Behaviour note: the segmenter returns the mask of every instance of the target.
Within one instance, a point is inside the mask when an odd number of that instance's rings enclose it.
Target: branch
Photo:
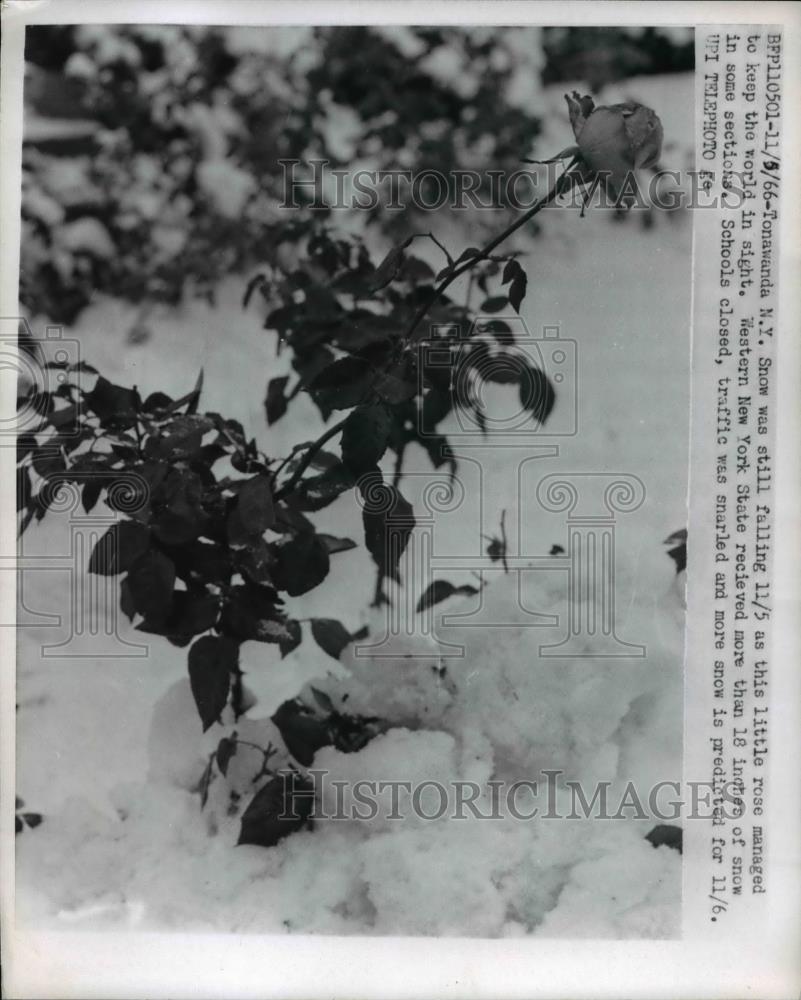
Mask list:
[[[433,291],[429,299],[417,312],[399,345],[401,351],[405,349],[418,327],[429,311],[445,291],[454,281],[483,260],[489,259],[493,251],[511,235],[523,226],[560,195],[568,190],[575,176],[573,169],[579,159],[574,158],[546,195],[501,233],[493,239],[477,254],[467,260],[444,279]],[[328,429],[309,447],[289,481],[275,494],[275,500],[281,500],[290,494],[322,447],[342,430],[347,420],[347,416]],[[416,234],[420,236],[429,236],[447,253],[432,234]]]
[[[444,279],[433,291],[428,301],[416,313],[403,339],[405,348],[416,330],[428,312],[452,283],[482,260],[488,259],[494,250],[511,235],[533,218],[544,208],[568,190],[576,174],[572,172],[579,160],[574,158],[546,195],[506,229],[491,241],[477,254],[471,257]]]
[[[303,456],[295,471],[288,481],[281,489],[277,491],[274,497],[276,501],[284,498],[294,489],[313,460],[328,440],[337,435],[344,427],[347,420],[346,416],[326,430],[316,441],[312,443]]]

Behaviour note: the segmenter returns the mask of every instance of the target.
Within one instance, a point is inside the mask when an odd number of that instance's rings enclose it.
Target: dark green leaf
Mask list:
[[[255,290],[264,284],[266,280],[266,275],[259,273],[248,281],[243,297],[242,304],[243,309],[247,308]]]
[[[506,296],[495,296],[487,299],[480,305],[480,312],[492,314],[502,311],[508,305],[508,300]]]
[[[517,259],[510,259],[505,265],[502,275],[502,284],[507,284],[523,273],[522,267]]]
[[[223,776],[227,775],[228,766],[231,760],[236,753],[237,749],[237,743],[235,739],[224,737],[219,742],[216,752],[216,762],[219,769]]]
[[[165,621],[170,613],[176,574],[174,563],[167,556],[155,549],[149,549],[135,559],[128,570],[127,582],[134,609],[147,620],[155,624]]]
[[[114,575],[127,571],[135,560],[149,549],[150,543],[150,533],[147,527],[137,522],[126,520],[113,524],[97,542],[91,554],[88,566],[88,572],[100,575]]]
[[[491,334],[499,344],[507,346],[515,343],[515,338],[510,326],[504,320],[491,320],[482,326],[481,332]]]
[[[527,277],[525,273],[521,271],[514,279],[511,284],[509,290],[509,301],[515,311],[519,313],[519,308],[522,301],[525,296],[527,287]]]
[[[348,417],[344,426],[341,439],[342,459],[344,464],[354,476],[358,476],[376,465],[385,452],[392,427],[392,419],[387,407],[382,404],[358,406]]]
[[[98,477],[90,480],[85,483],[82,489],[82,505],[86,513],[89,513],[95,506],[101,494],[104,484],[104,480]]]
[[[230,689],[231,675],[238,669],[238,644],[229,638],[220,636],[203,636],[195,642],[189,650],[188,665],[191,689],[205,731],[218,720],[226,704]]]
[[[282,703],[271,719],[280,732],[288,751],[303,767],[308,767],[313,761],[315,753],[322,747],[332,745],[332,738],[327,724],[309,713],[308,709],[295,699]]]
[[[357,548],[357,544],[351,538],[339,537],[321,533],[317,536],[325,546],[329,555]]]
[[[298,631],[295,627],[296,623],[288,621],[280,606],[280,602],[277,592],[271,587],[249,583],[232,588],[226,600],[220,624],[221,629],[240,639],[249,639],[278,645],[293,648],[298,640]]]
[[[541,424],[545,423],[553,408],[555,401],[555,393],[549,380],[541,370],[528,366],[521,374],[519,388],[520,401],[523,407],[532,412],[532,417]]]
[[[197,410],[198,405],[204,381],[204,370],[201,368],[194,387],[189,393],[171,403],[167,411],[174,412],[186,405],[185,414],[194,414]]]
[[[282,622],[285,628],[286,634],[283,638],[279,638],[278,643],[282,658],[286,656],[292,651],[299,646],[302,640],[302,632],[301,625],[295,619],[287,619]]]
[[[318,475],[304,479],[297,487],[294,494],[295,502],[299,510],[310,512],[321,510],[330,504],[342,494],[354,486],[355,480],[352,474],[341,463],[336,467]]]
[[[683,851],[683,833],[682,828],[675,825],[667,824],[658,824],[646,835],[645,839],[655,848],[663,846],[676,850],[680,855]]]
[[[318,706],[326,713],[333,713],[335,710],[334,704],[328,694],[310,685],[310,690]]]
[[[412,238],[407,238],[404,242],[392,248],[375,271],[371,281],[371,292],[379,291],[392,281],[398,273],[404,261],[404,250],[412,243]]]
[[[417,604],[416,611],[419,613],[433,606],[454,595],[474,595],[478,593],[478,589],[472,585],[466,584],[457,587],[445,580],[437,580],[432,582],[423,594]]]
[[[315,533],[301,533],[282,545],[275,546],[276,562],[274,573],[274,582],[278,590],[284,590],[291,596],[298,596],[318,586],[328,574],[330,566],[329,554],[326,547]]]
[[[238,844],[270,847],[306,824],[313,810],[313,786],[310,781],[293,771],[276,776],[266,783],[253,798],[242,817]]]
[[[270,426],[277,422],[286,412],[288,405],[286,394],[286,387],[289,380],[289,376],[281,376],[269,380],[265,402],[265,410],[267,422]]]
[[[239,489],[237,502],[228,524],[228,533],[230,541],[234,544],[243,544],[249,540],[261,535],[276,522],[271,486],[268,478],[263,475],[258,475],[244,483]]]
[[[370,388],[375,377],[375,371],[367,360],[356,357],[346,357],[338,360],[317,374],[307,387],[316,400],[331,410],[349,408],[360,403]]]
[[[405,550],[415,524],[413,509],[396,487],[382,482],[379,472],[374,476],[365,478],[359,483],[365,502],[362,514],[366,546],[382,575],[399,580],[398,566],[401,556]]]
[[[131,426],[135,421],[136,415],[141,408],[141,402],[138,391],[113,384],[102,376],[99,376],[93,390],[85,396],[85,401],[89,407],[100,419],[105,426]]]
[[[312,635],[320,647],[337,661],[343,650],[351,642],[351,635],[338,620],[325,618],[312,618],[311,623]]]
[[[174,591],[170,612],[165,620],[153,621],[146,619],[137,627],[139,631],[166,636],[177,645],[186,645],[194,636],[211,629],[216,624],[220,610],[220,596],[204,592],[185,591]]]

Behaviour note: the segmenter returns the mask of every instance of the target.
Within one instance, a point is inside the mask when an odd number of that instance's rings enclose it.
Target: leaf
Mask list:
[[[198,537],[208,520],[202,506],[203,485],[200,476],[184,468],[176,468],[169,472],[158,488],[154,489],[152,498],[154,505],[160,507],[159,512],[152,522],[154,533],[159,540],[168,545],[183,545]]]
[[[441,602],[454,595],[474,595],[479,592],[477,588],[469,584],[455,586],[448,581],[442,580],[437,580],[432,582],[423,594],[417,604],[416,611],[419,613]]]
[[[506,262],[502,275],[502,284],[506,285],[522,274],[524,274],[522,267],[517,259],[513,258]]]
[[[259,475],[245,482],[239,489],[236,505],[228,521],[228,530],[229,540],[234,544],[242,544],[261,535],[276,522],[271,486],[268,477]]]
[[[677,851],[681,854],[683,851],[683,833],[682,828],[675,825],[667,824],[659,824],[652,829],[644,838],[655,848],[662,846],[666,846]]]
[[[190,458],[200,450],[202,439],[205,433],[214,427],[212,420],[204,416],[193,414],[182,414],[173,418],[159,436],[151,435],[145,447],[146,457],[157,460],[174,461]]]
[[[153,549],[149,549],[137,557],[129,568],[127,581],[132,603],[136,611],[147,620],[157,624],[166,620],[170,612],[176,575],[174,562],[160,551]]]
[[[120,584],[120,608],[124,614],[128,617],[129,621],[133,621],[136,614],[136,610],[130,588],[127,579],[123,579]]]
[[[371,280],[370,291],[375,292],[383,288],[395,278],[404,261],[404,250],[413,242],[410,236],[402,243],[394,247],[390,250],[376,270]]]
[[[350,634],[338,620],[325,618],[312,618],[311,623],[312,635],[319,646],[329,655],[338,660],[344,648],[350,643],[352,638]]]
[[[220,626],[222,630],[240,639],[251,639],[276,644],[292,639],[291,633],[287,628],[285,616],[280,608],[280,600],[274,588],[250,583],[231,588],[225,601]]]
[[[433,387],[424,395],[420,416],[421,430],[426,433],[431,433],[439,422],[445,418],[452,411],[452,395],[446,388]]]
[[[141,408],[141,401],[137,389],[131,389],[113,384],[102,376],[99,376],[92,391],[86,394],[84,398],[89,407],[100,419],[105,426],[116,426],[120,427],[131,426],[135,421],[136,415]]]
[[[269,381],[264,405],[268,425],[273,425],[287,412],[288,402],[285,392],[290,376],[278,376]]]
[[[279,730],[289,753],[304,767],[310,766],[317,751],[324,746],[331,746],[333,741],[327,724],[314,716],[295,698],[281,704],[272,717],[271,720]]]
[[[330,555],[345,551],[348,551],[357,548],[357,543],[350,538],[334,536],[320,533],[318,537],[325,546]]]
[[[329,505],[343,493],[355,486],[355,479],[341,462],[339,465],[318,475],[302,480],[295,489],[294,501],[299,511],[314,512],[320,510]]]
[[[285,591],[291,596],[299,596],[317,587],[328,574],[330,567],[330,561],[327,549],[316,534],[308,532],[299,534],[286,543],[276,546],[276,561],[273,577],[277,589]]]
[[[519,308],[522,301],[525,296],[527,287],[527,276],[522,271],[519,275],[515,277],[510,286],[509,291],[509,301],[515,311],[519,313]]]
[[[222,636],[203,636],[191,646],[188,656],[188,668],[192,693],[205,731],[218,720],[226,704],[230,690],[231,676],[238,668],[238,644],[230,638]]]
[[[148,550],[150,543],[150,531],[146,526],[134,521],[127,520],[113,524],[96,543],[89,560],[88,572],[100,575],[114,575],[128,571],[136,559]]]
[[[511,345],[515,343],[515,338],[511,328],[504,320],[492,320],[481,326],[481,332],[491,334],[499,344],[506,346]]]
[[[242,302],[242,308],[246,310],[256,289],[263,285],[267,281],[266,276],[262,273],[257,273],[247,283]]]
[[[531,411],[533,418],[541,424],[545,423],[553,408],[555,401],[555,393],[549,380],[541,370],[531,367],[526,367],[521,374],[519,386],[519,395],[522,407]]]
[[[687,541],[688,533],[686,528],[684,529],[679,529],[666,538],[663,544],[675,546],[668,550],[667,554],[675,562],[677,575],[686,569],[687,561]]]
[[[279,638],[278,643],[282,658],[286,657],[292,651],[299,646],[302,640],[302,631],[300,623],[293,619],[286,619],[283,623],[285,634],[284,638]]]
[[[508,305],[508,300],[506,296],[495,296],[487,299],[480,305],[480,312],[492,314],[502,311]]]
[[[487,555],[493,563],[503,559],[506,553],[506,547],[503,541],[496,537],[490,538],[490,540],[486,550]]]
[[[360,403],[372,384],[375,374],[374,370],[368,361],[362,358],[349,356],[337,360],[317,374],[306,388],[317,402],[330,409],[347,409]]]
[[[226,776],[230,761],[235,755],[237,751],[237,742],[234,738],[223,737],[219,742],[216,752],[216,763],[222,775]]]
[[[310,685],[310,690],[317,704],[324,712],[331,713],[335,712],[334,704],[328,694]]]
[[[193,414],[196,412],[204,381],[204,370],[201,368],[194,387],[189,393],[171,403],[168,408],[168,412],[174,412],[182,406],[186,405],[185,414]]]
[[[687,561],[687,550],[686,543],[682,543],[668,550],[667,555],[674,561],[676,568],[676,575],[686,569]]]
[[[245,547],[235,552],[235,561],[237,570],[254,583],[272,586],[273,582],[272,575],[272,568],[274,564],[273,550],[262,538],[251,540]]]
[[[98,502],[104,483],[100,477],[86,482],[82,489],[82,505],[85,512],[90,513]]]
[[[293,771],[283,773],[273,778],[262,787],[250,802],[242,817],[238,845],[273,846],[290,834],[306,825],[313,810],[313,783]]]
[[[349,471],[358,476],[376,465],[386,450],[392,427],[392,419],[387,407],[381,403],[357,407],[348,417],[343,428],[341,440],[342,461]]]
[[[219,617],[221,600],[219,596],[202,591],[174,591],[170,611],[166,619],[154,622],[146,619],[136,627],[139,631],[165,636],[175,645],[187,645],[193,637],[214,627]]]
[[[151,413],[166,410],[173,402],[172,398],[163,392],[157,391],[149,395],[145,400],[143,404],[143,408],[146,412]]]
[[[462,253],[455,262],[457,265],[470,259],[480,256],[482,251],[476,247],[469,247],[462,252]]]
[[[360,483],[365,502],[362,514],[366,546],[382,575],[399,580],[398,567],[401,556],[405,550],[415,524],[413,509],[396,487],[382,482],[378,472],[376,476]]]

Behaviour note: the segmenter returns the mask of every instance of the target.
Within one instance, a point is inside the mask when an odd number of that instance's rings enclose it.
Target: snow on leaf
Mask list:
[[[271,486],[268,478],[263,475],[259,475],[247,481],[239,490],[237,509],[243,525],[247,532],[254,535],[260,535],[267,529],[273,526],[275,519]]]

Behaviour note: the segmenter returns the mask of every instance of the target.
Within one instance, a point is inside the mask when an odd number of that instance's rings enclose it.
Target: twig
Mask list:
[[[477,254],[471,257],[449,275],[445,277],[433,291],[429,299],[416,313],[403,339],[405,347],[428,312],[450,285],[459,277],[481,261],[488,259],[494,250],[511,235],[533,218],[544,208],[567,190],[575,175],[571,172],[578,161],[575,157],[546,195],[500,234],[488,243],[486,247]]]
[[[310,446],[299,463],[295,471],[286,484],[276,492],[274,500],[281,500],[291,493],[315,457],[326,443],[343,429],[347,420],[346,416],[328,429],[314,442]]]
[[[433,291],[428,300],[416,313],[408,329],[399,342],[399,352],[405,350],[418,327],[429,311],[449,286],[459,277],[468,271],[481,261],[489,259],[493,251],[511,235],[523,226],[560,195],[566,191],[575,176],[572,171],[578,160],[574,158],[546,195],[500,234],[489,242],[479,253],[471,257],[445,277]],[[275,495],[276,500],[284,499],[295,487],[312,461],[324,444],[339,433],[345,425],[347,416],[325,431],[316,441],[312,443],[290,479]],[[431,233],[418,234],[418,236],[429,236],[450,257],[447,251]],[[377,592],[376,601],[384,596]]]

